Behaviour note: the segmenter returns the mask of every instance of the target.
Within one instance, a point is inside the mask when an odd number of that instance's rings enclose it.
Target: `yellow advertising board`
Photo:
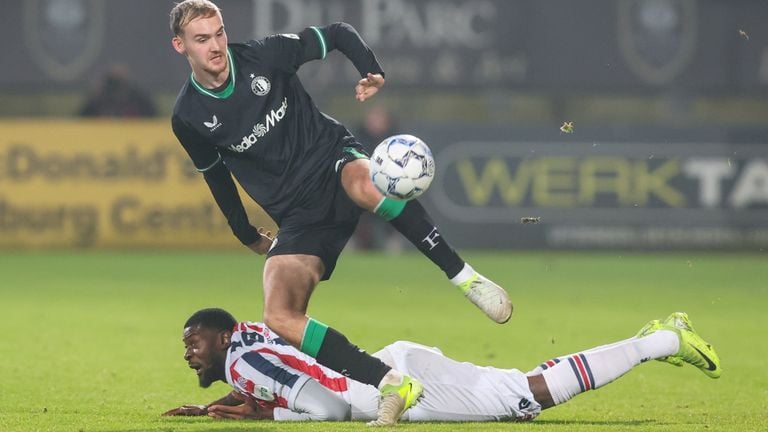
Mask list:
[[[213,199],[201,174],[196,172],[189,158],[172,133],[168,119],[147,121],[131,120],[0,120],[0,248],[62,248],[69,247],[92,248],[184,248],[235,247],[239,244]],[[246,209],[254,225],[274,228],[274,223],[241,191]]]

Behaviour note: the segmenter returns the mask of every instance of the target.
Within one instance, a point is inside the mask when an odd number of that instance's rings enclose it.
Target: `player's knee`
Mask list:
[[[327,389],[314,380],[308,380],[295,396],[297,406],[302,406],[302,409],[311,414],[313,419],[321,421],[343,421],[351,419],[351,409],[349,404],[342,397],[330,397]]]
[[[326,414],[326,421],[347,421],[351,419],[351,413],[348,404],[335,404]]]
[[[367,160],[360,159],[349,163],[345,166],[342,175],[342,184],[347,194],[357,205],[370,211],[374,209],[382,197],[371,181],[369,168]]]
[[[264,323],[273,331],[280,335],[289,334],[290,330],[300,325],[304,315],[293,311],[283,310],[265,310],[263,316]]]
[[[549,408],[555,405],[555,404],[547,384],[546,380],[542,374],[534,375],[527,376],[529,387],[535,401],[539,403],[543,409]]]

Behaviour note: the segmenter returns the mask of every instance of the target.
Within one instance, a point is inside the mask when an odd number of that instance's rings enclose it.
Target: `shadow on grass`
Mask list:
[[[585,426],[589,425],[600,426],[637,426],[639,427],[652,425],[655,426],[661,426],[667,424],[666,423],[651,419],[645,420],[608,420],[604,421],[594,420],[535,420],[527,424],[544,426],[561,425],[576,425]]]
[[[160,432],[184,432],[188,431],[201,432],[220,432],[235,431],[240,432],[244,431],[253,432],[275,432],[280,429],[274,426],[260,425],[253,422],[243,422],[243,426],[235,426],[234,423],[230,425],[222,424],[222,426],[214,427],[203,425],[166,426],[161,426],[149,428],[134,429],[128,428],[124,429],[120,428],[100,429],[95,430],[95,432],[146,432],[149,430]],[[90,431],[93,429],[86,429],[85,430]]]
[[[229,420],[217,421],[216,426],[204,424],[196,420],[177,418],[170,423],[153,426],[151,430],[161,432],[183,432],[187,431],[202,432],[240,432],[244,431],[273,432],[287,430],[279,423],[271,422],[261,423],[257,421],[233,421]],[[644,420],[538,420],[520,423],[531,427],[572,426],[579,426],[636,427],[641,428],[649,426],[661,426],[669,424],[651,419]],[[415,426],[420,425],[460,425],[463,429],[473,422],[466,423],[438,422],[427,421],[425,422],[405,422],[402,426],[407,424]],[[100,429],[94,432],[146,432],[148,429],[136,429],[129,426],[125,428]],[[518,422],[478,422],[478,424],[491,425],[513,425]],[[345,430],[347,425],[351,427],[355,424],[363,426],[364,422],[343,422]],[[312,425],[322,429],[324,422],[311,422],[304,425]],[[88,428],[89,432],[94,431]],[[294,425],[298,423],[288,423]]]
[[[281,429],[273,425],[259,425],[253,422],[249,422],[241,426],[227,425],[219,427],[213,427],[202,425],[186,425],[182,427],[174,426],[166,426],[154,427],[150,429],[146,428],[136,429],[124,428],[97,429],[99,430],[83,429],[92,432],[146,432],[149,430],[160,432],[183,432],[187,431],[202,432],[241,432],[245,431],[268,432],[275,432]]]
[[[246,431],[251,432],[275,432],[279,430],[279,425],[272,421],[265,422],[253,421],[219,420],[210,419],[206,417],[160,417],[160,423],[155,424],[150,427],[141,428],[131,427],[131,425],[125,425],[125,427],[119,427],[100,429],[84,429],[88,432],[146,432],[149,430],[159,432],[240,432]]]

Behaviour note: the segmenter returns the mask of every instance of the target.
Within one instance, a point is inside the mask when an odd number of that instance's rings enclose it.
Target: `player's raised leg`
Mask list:
[[[400,201],[384,197],[376,188],[370,179],[369,160],[362,158],[345,163],[342,173],[342,185],[349,196],[356,204],[384,218],[434,263],[442,269],[451,282],[459,288],[466,297],[496,323],[505,323],[511,318],[512,304],[506,291],[495,283],[478,273],[468,264],[460,258],[456,251],[451,247],[418,200]]]
[[[713,348],[694,332],[686,313],[674,313],[663,322],[653,321],[646,325],[636,337],[546,361],[528,374],[529,384],[536,400],[545,408],[563,403],[580,393],[601,387],[620,377],[639,364],[652,359],[661,360],[669,358],[678,358],[701,369],[710,377],[717,378],[720,374],[719,358]]]
[[[324,265],[320,258],[312,255],[274,255],[266,260],[264,271],[264,323],[288,342],[305,353],[313,357],[321,364],[360,382],[378,387],[383,396],[375,426],[386,426],[395,424],[405,411],[416,403],[422,392],[420,384],[406,375],[402,374],[361,350],[338,331],[306,315],[308,302],[312,292],[324,273]]]

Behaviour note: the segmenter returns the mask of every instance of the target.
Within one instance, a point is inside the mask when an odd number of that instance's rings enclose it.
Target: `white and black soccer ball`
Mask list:
[[[375,149],[371,157],[370,169],[373,183],[382,194],[390,198],[401,200],[411,200],[422,194],[431,184],[435,171],[435,162],[430,149],[422,140],[412,135],[403,134],[390,137],[382,141]]]

